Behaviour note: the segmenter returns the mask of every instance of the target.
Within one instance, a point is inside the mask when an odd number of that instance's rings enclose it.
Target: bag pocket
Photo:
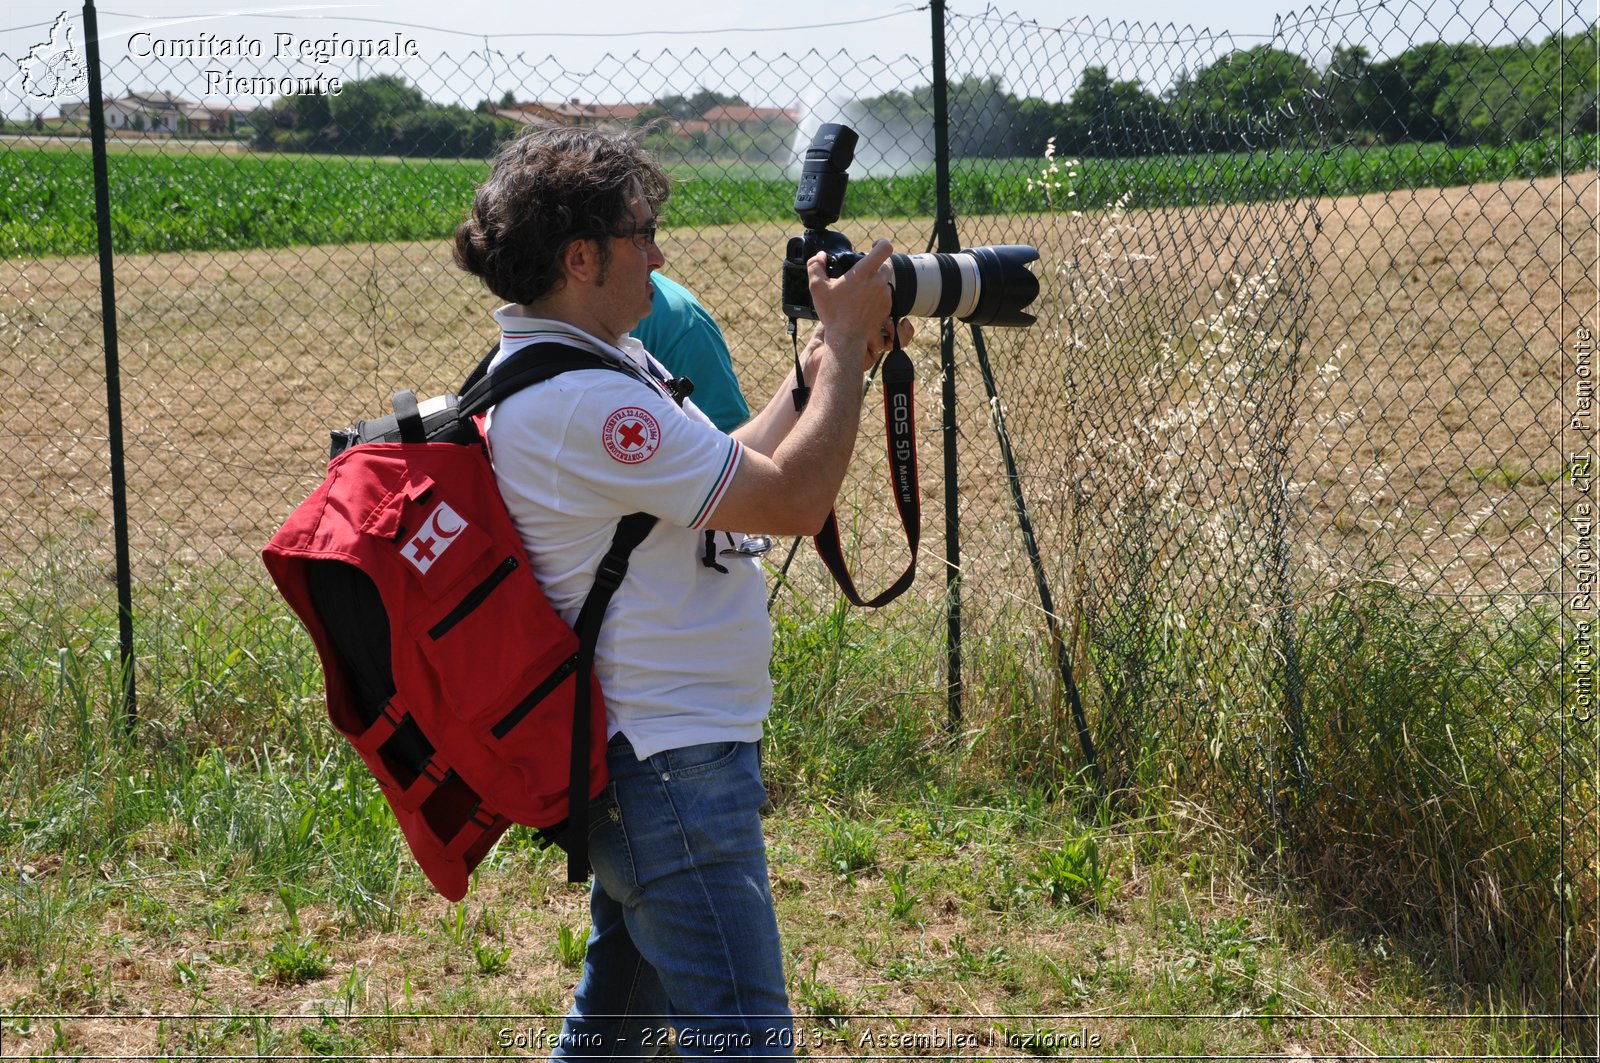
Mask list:
[[[440,683],[442,699],[460,721],[493,727],[537,689],[558,687],[561,674],[569,674],[578,648],[578,638],[549,605],[524,557],[512,553],[486,552],[444,598],[415,622],[411,633]],[[509,726],[494,735],[503,739]]]

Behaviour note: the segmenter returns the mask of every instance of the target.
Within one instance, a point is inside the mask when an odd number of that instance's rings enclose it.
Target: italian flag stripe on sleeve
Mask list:
[[[742,444],[730,439],[730,445],[714,486],[703,500],[693,521],[689,527],[693,530],[701,530],[728,489],[742,454]]]

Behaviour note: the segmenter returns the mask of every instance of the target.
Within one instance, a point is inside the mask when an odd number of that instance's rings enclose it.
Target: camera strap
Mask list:
[[[845,561],[835,512],[831,510],[822,530],[812,539],[818,554],[849,601],[859,607],[876,608],[886,604],[904,592],[914,580],[921,530],[921,511],[916,452],[914,399],[915,370],[912,360],[899,344],[897,320],[891,326],[895,334],[894,348],[881,360],[880,375],[884,393],[885,434],[891,486],[911,557],[906,569],[889,587],[870,599],[864,599],[856,588]]]

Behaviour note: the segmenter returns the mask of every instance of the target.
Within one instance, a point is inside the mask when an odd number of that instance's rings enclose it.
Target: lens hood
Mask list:
[[[972,312],[960,319],[973,324],[1018,327],[1032,326],[1036,318],[1024,310],[1039,294],[1039,280],[1026,265],[1040,258],[1037,248],[1027,245],[994,245],[965,249],[963,253],[970,255],[978,262],[979,292],[977,303]]]

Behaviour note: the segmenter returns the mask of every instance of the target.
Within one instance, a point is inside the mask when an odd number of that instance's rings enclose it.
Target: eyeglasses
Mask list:
[[[597,234],[622,239],[632,239],[636,245],[642,247],[656,242],[658,231],[658,222],[657,218],[651,218],[648,222],[625,229],[615,229],[599,230]]]

